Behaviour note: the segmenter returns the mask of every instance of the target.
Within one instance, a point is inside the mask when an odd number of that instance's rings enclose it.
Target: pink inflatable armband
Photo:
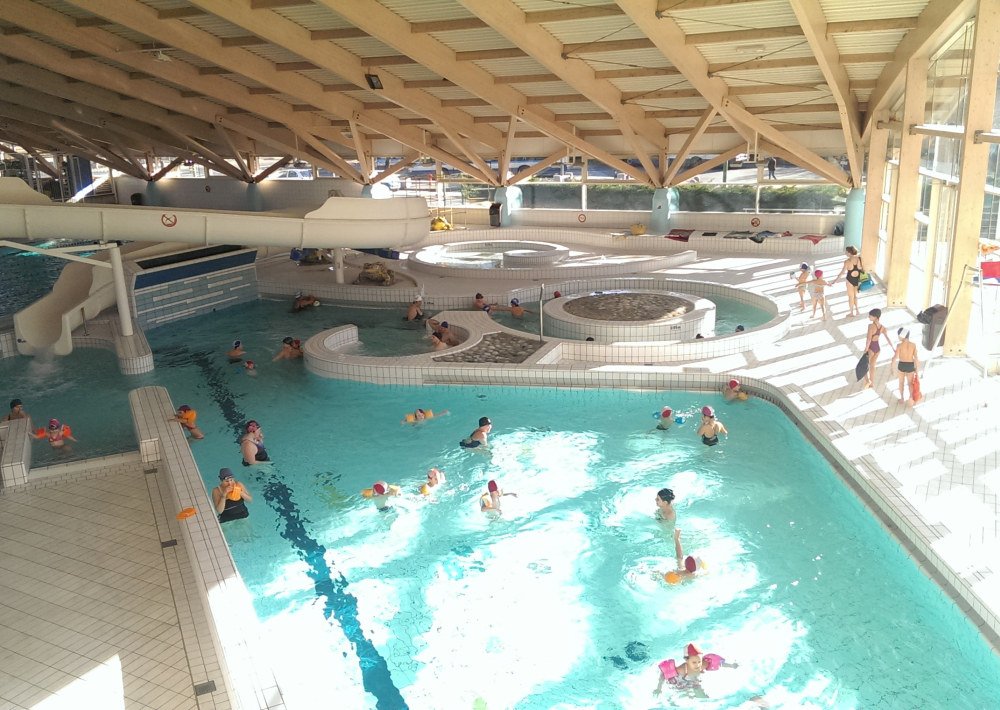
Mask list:
[[[672,680],[678,676],[678,672],[676,667],[675,660],[669,659],[661,662],[658,666],[665,680]]]
[[[702,659],[705,670],[710,671],[714,671],[719,670],[724,662],[724,659],[719,655],[709,653],[711,654],[705,654]]]

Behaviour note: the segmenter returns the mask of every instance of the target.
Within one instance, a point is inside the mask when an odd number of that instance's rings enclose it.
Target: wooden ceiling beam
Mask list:
[[[363,89],[369,91],[366,75],[370,72],[356,55],[331,42],[311,42],[311,32],[277,13],[249,11],[238,3],[220,3],[215,0],[194,0],[194,4],[207,10],[257,36],[294,52],[316,67],[330,71],[354,85],[333,85],[335,89],[321,88],[325,92]],[[384,71],[379,77],[383,88],[375,91],[396,105],[428,118],[439,125],[443,124],[498,152],[503,139],[495,128],[485,126],[477,126],[466,112],[457,110],[420,87],[408,87],[404,81]],[[422,140],[420,133],[398,123],[398,119],[386,114],[375,114],[383,118],[376,127],[363,118],[358,121],[383,133],[393,128],[404,130],[410,148],[416,150],[418,139]],[[300,95],[308,103],[321,107],[316,101]],[[353,115],[341,116],[353,121]],[[389,134],[397,140],[401,138]]]
[[[556,121],[553,112],[536,106],[529,106],[525,95],[508,85],[498,85],[493,82],[493,76],[474,63],[459,61],[452,50],[435,38],[425,34],[412,32],[410,23],[375,0],[317,0],[318,3],[336,12],[354,25],[363,29],[401,53],[419,60],[423,66],[497,107],[508,115],[513,115],[553,138],[633,176],[638,180],[648,184],[652,180],[645,173],[575,135],[573,127]]]

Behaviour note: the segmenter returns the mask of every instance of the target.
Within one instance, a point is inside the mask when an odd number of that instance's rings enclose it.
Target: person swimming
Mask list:
[[[399,487],[388,484],[381,480],[374,483],[371,489],[371,499],[376,508],[381,512],[385,512],[390,509],[389,502],[389,498],[399,495],[400,491]]]
[[[427,474],[427,482],[421,486],[421,492],[425,495],[429,494],[433,489],[442,485],[446,480],[445,474],[436,468],[431,468]]]
[[[745,401],[748,397],[748,396],[742,389],[738,380],[733,379],[723,386],[722,391],[723,396],[726,401],[741,400]]]
[[[657,494],[655,500],[657,508],[656,516],[658,520],[670,522],[676,522],[676,512],[673,506],[673,502],[675,498],[674,492],[668,488],[662,488]]]
[[[421,320],[424,316],[422,308],[423,297],[418,294],[409,306],[408,305],[407,313],[403,320],[410,321]]]
[[[213,501],[221,523],[248,517],[249,512],[246,506],[246,502],[252,502],[252,496],[246,489],[245,485],[241,482],[235,481],[232,471],[228,468],[222,468],[219,473],[220,485],[214,488],[212,492]]]
[[[414,424],[423,422],[438,417],[445,416],[451,413],[447,410],[443,410],[435,413],[433,410],[426,410],[419,408],[415,410],[413,414],[407,414],[401,424]]]
[[[471,449],[481,447],[486,447],[488,444],[488,435],[491,431],[492,427],[492,423],[489,417],[481,417],[479,421],[479,426],[465,439],[460,442],[460,446]]]
[[[702,424],[695,434],[701,437],[703,443],[707,446],[716,446],[719,442],[718,434],[728,434],[728,432],[722,423],[715,418],[715,413],[713,408],[709,406],[702,407]]]
[[[683,663],[676,663],[673,659],[664,660],[657,665],[660,677],[653,695],[661,694],[664,683],[668,683],[675,689],[701,691],[701,674],[706,671],[717,671],[721,668],[738,668],[738,663],[728,664],[722,657],[715,654],[705,654],[693,643],[688,643]],[[705,697],[702,691],[699,697]]]
[[[457,335],[451,330],[448,321],[438,321],[434,319],[428,319],[426,322],[433,333],[437,334],[440,339],[449,346],[455,346],[460,344],[461,342]]]
[[[481,512],[498,516],[502,514],[501,507],[501,498],[504,496],[512,496],[516,498],[518,494],[511,492],[506,492],[498,487],[496,480],[489,480],[486,493],[480,496],[480,506]]]
[[[303,296],[302,292],[297,292],[295,295],[295,300],[293,304],[293,312],[299,312],[313,306],[319,306],[320,304],[318,300],[312,294]]]
[[[237,340],[233,342],[233,348],[225,353],[229,359],[230,364],[234,364],[241,361],[246,351],[243,349],[241,340]]]
[[[495,306],[495,310],[502,311],[506,311],[510,312],[512,316],[519,319],[523,318],[524,313],[535,313],[534,311],[525,308],[520,305],[519,299],[513,298],[510,301],[510,307]]]
[[[184,430],[190,432],[191,438],[197,440],[204,439],[204,435],[196,426],[197,412],[187,405],[183,405],[177,409],[177,415],[167,421],[172,422],[176,422],[181,424]]]
[[[61,448],[66,447],[66,440],[79,443],[71,434],[71,430],[69,426],[63,425],[56,419],[50,419],[47,430],[39,429],[36,433],[36,438],[47,438],[52,448]]]
[[[281,351],[272,359],[275,361],[282,359],[295,359],[303,356],[303,351],[301,347],[301,341],[289,337],[285,337],[282,342],[283,346]]]
[[[267,452],[263,444],[263,434],[258,423],[252,420],[246,424],[246,433],[241,437],[240,442],[241,452],[243,456],[243,466],[249,466],[269,462],[270,460]]]
[[[659,414],[658,421],[656,429],[662,431],[667,431],[674,424],[673,411],[668,405],[661,410]]]
[[[675,571],[668,572],[664,575],[664,579],[670,584],[676,584],[687,578],[691,578],[703,572],[706,567],[704,563],[700,558],[693,556],[685,556],[681,540],[681,529],[675,529],[674,534],[675,552],[677,567]]]
[[[444,334],[440,331],[431,332],[430,338],[432,346],[432,350],[435,352],[445,350],[451,347],[444,341]]]

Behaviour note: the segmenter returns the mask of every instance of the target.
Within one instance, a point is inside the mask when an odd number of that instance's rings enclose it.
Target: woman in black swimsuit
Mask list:
[[[245,502],[252,502],[252,496],[245,488],[242,482],[235,481],[233,474],[229,468],[222,468],[219,473],[220,483],[212,492],[213,501],[221,523],[248,517],[249,513]]]
[[[863,389],[874,387],[875,381],[875,371],[877,359],[880,352],[880,339],[883,335],[895,352],[895,349],[884,326],[880,322],[881,310],[876,308],[871,310],[869,314],[870,322],[867,332],[865,351],[869,356],[869,368],[866,378],[866,384]]]
[[[834,285],[846,272],[847,290],[849,309],[848,317],[860,315],[857,302],[857,298],[861,275],[864,271],[863,265],[857,249],[851,245],[846,248],[847,259],[841,271],[831,284]]]

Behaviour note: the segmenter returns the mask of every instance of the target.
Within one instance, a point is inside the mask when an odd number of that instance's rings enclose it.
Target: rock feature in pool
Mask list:
[[[694,339],[699,334],[714,335],[716,306],[710,299],[692,295],[663,291],[616,290],[582,295],[562,296],[546,303],[544,307],[544,333],[548,336],[579,340],[590,338],[597,342],[674,342]]]
[[[693,310],[695,306],[693,302],[672,294],[630,293],[626,292],[591,295],[572,299],[566,302],[564,311],[573,315],[589,319],[615,321],[654,321],[678,318]]]
[[[506,333],[490,333],[483,336],[482,341],[473,347],[457,353],[433,358],[437,362],[492,363],[522,363],[544,344],[537,340],[531,340]]]

